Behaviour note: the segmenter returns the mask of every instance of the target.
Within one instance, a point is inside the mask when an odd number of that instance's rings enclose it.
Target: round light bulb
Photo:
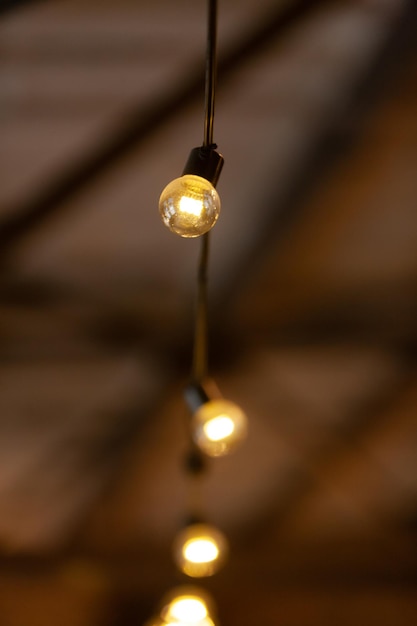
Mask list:
[[[214,626],[211,618],[211,614],[213,610],[213,602],[208,593],[197,587],[190,587],[187,586],[174,589],[164,599],[160,615],[166,624],[173,624],[187,626]]]
[[[247,431],[247,419],[245,413],[234,403],[221,398],[211,400],[201,405],[194,414],[192,420],[192,427],[193,439],[200,449],[208,455],[214,457],[222,456],[231,452],[246,437]]]
[[[215,626],[214,620],[216,608],[213,600],[211,596],[206,590],[194,585],[185,585],[173,589],[166,594],[162,601],[161,606],[160,617],[164,626]],[[154,625],[159,626],[159,624]]]
[[[196,564],[209,563],[216,561],[219,555],[219,550],[212,538],[203,537],[189,540],[184,546],[183,553],[186,560]]]
[[[187,174],[170,182],[162,192],[159,202],[159,210],[164,224],[173,232],[183,237],[192,238],[203,235],[213,227],[219,216],[221,203],[219,196],[213,185],[207,180],[199,176]]]
[[[197,523],[189,525],[178,534],[174,542],[173,551],[175,563],[181,571],[191,577],[203,577],[210,576],[217,572],[223,565],[227,557],[228,547],[226,538],[219,530],[210,525]]]

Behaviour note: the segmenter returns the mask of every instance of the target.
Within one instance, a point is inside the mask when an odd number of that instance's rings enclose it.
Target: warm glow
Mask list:
[[[192,424],[193,439],[200,449],[208,455],[213,457],[222,456],[231,452],[245,439],[247,432],[247,420],[246,416],[239,406],[227,400],[221,398],[208,401],[201,405],[193,415]]]
[[[183,213],[187,213],[199,217],[204,209],[203,205],[201,201],[197,199],[185,196],[182,196],[179,203],[180,211]]]
[[[183,237],[190,238],[201,236],[212,228],[218,219],[220,211],[220,199],[214,186],[207,180],[199,176],[191,175],[185,175],[174,180],[166,186],[161,195],[159,202],[159,211],[164,224],[173,232]]]
[[[206,590],[199,587],[186,585],[178,587],[167,593],[161,604],[160,617],[164,626],[214,626],[215,606],[212,597]]]
[[[173,547],[173,555],[176,564],[181,571],[191,577],[205,577],[210,576],[217,572],[223,565],[227,557],[228,551],[228,545],[225,536],[216,528],[208,524],[200,523],[191,524],[179,532],[175,539]]]
[[[165,620],[174,620],[178,622],[183,622],[193,624],[197,624],[208,616],[207,606],[203,600],[197,597],[183,596],[174,599],[168,607]]]
[[[183,550],[184,558],[193,563],[202,563],[211,562],[218,558],[219,554],[219,549],[213,540],[209,538],[202,538],[200,539],[190,540],[184,545]]]
[[[203,429],[207,438],[211,441],[219,441],[229,436],[233,433],[234,429],[234,425],[233,421],[229,416],[223,415],[219,415],[204,424]]]

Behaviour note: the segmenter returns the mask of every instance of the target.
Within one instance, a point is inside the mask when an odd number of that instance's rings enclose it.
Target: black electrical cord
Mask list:
[[[208,147],[213,144],[213,130],[216,80],[217,65],[216,60],[217,38],[217,0],[208,0],[207,37],[206,59],[205,80],[205,108],[204,131],[204,146]]]
[[[209,249],[209,232],[201,236],[201,246],[197,278],[197,297],[195,319],[192,371],[191,375],[192,383],[200,385],[207,376],[208,364],[208,296],[207,292]],[[204,147],[213,147],[213,131],[215,96],[216,76],[217,19],[217,0],[208,0],[208,20],[205,77],[205,104],[204,127]]]
[[[208,270],[209,248],[209,233],[205,233],[201,238],[201,245],[197,276],[197,295],[195,315],[193,357],[191,379],[193,384],[198,386],[202,384],[207,375],[208,367]]]

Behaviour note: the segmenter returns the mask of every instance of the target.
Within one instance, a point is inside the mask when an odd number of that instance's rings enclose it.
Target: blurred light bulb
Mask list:
[[[197,523],[189,525],[178,534],[174,542],[173,550],[175,562],[180,570],[189,576],[194,577],[203,577],[210,576],[217,572],[223,565],[227,557],[228,547],[226,538],[219,530],[208,524]]]
[[[207,617],[207,608],[203,601],[194,597],[180,597],[173,602],[169,608],[168,617],[179,621],[192,622],[198,622]]]
[[[214,541],[210,538],[204,537],[189,541],[184,545],[183,552],[185,559],[195,564],[208,563],[216,560],[219,555],[219,550]]]
[[[161,625],[158,621],[154,625],[151,621],[149,626],[214,626],[215,605],[211,596],[206,590],[194,585],[185,585],[173,589],[165,595],[161,603],[160,619],[162,619]]]
[[[201,236],[210,230],[218,219],[220,211],[220,198],[212,183],[200,176],[187,174],[170,182],[162,192],[159,202],[159,210],[164,224],[173,232],[183,237],[190,238]]]
[[[235,428],[233,420],[227,415],[220,415],[211,419],[203,425],[203,429],[206,437],[213,442],[220,441],[225,438],[230,436],[233,432]]]
[[[165,601],[161,613],[161,617],[168,624],[186,624],[190,626],[205,626],[206,622],[209,618],[211,601],[210,597],[205,593],[196,588],[181,587],[177,590],[174,590]]]
[[[219,398],[205,402],[194,412],[192,420],[192,428],[193,438],[195,442],[201,450],[210,456],[215,457],[227,454],[237,447],[246,436],[247,432],[247,420],[246,416],[239,406],[225,399]]]

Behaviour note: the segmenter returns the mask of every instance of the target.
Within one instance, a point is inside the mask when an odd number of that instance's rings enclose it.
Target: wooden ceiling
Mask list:
[[[398,0],[315,1],[227,0],[219,3],[219,70],[214,133],[226,163],[218,186],[223,211],[210,239],[210,371],[225,396],[238,402],[250,417],[250,437],[234,455],[211,463],[201,480],[201,496],[208,516],[226,532],[232,545],[230,562],[221,573],[203,583],[215,596],[222,626],[354,626],[413,626],[417,621],[417,360],[417,60],[415,3]],[[189,0],[146,2],[66,1],[8,2],[2,11],[0,187],[0,626],[139,626],[145,622],[166,590],[182,581],[171,562],[170,545],[184,517],[192,489],[182,467],[187,438],[183,389],[189,375],[198,241],[176,238],[161,224],[156,205],[162,187],[180,173],[190,149],[202,142],[206,2]]]

